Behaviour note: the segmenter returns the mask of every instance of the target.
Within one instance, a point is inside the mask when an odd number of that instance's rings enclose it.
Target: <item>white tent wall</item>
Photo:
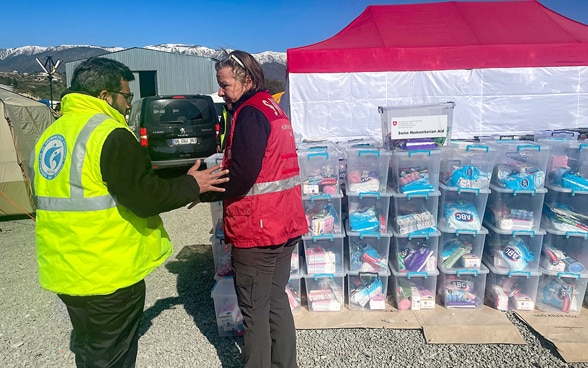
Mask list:
[[[569,67],[499,68],[408,72],[311,73],[289,73],[286,101],[294,130],[301,138],[343,140],[360,137],[372,137],[381,141],[381,115],[378,111],[377,106],[401,106],[440,103],[450,101],[456,103],[453,115],[452,139],[468,139],[478,136],[497,134],[522,134],[545,129],[558,129],[588,126],[588,66]]]
[[[36,141],[42,132],[54,121],[54,117],[49,107],[44,104],[0,88],[0,216],[31,214],[34,210],[28,179],[28,162]]]

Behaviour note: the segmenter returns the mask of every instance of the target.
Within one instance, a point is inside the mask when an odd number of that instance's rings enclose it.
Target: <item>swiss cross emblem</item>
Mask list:
[[[392,125],[395,126],[399,123],[396,121],[392,121]]]

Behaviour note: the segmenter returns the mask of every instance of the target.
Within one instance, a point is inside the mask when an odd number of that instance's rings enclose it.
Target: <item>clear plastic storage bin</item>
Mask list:
[[[294,313],[301,312],[301,291],[302,293],[301,286],[301,277],[297,275],[295,276],[291,276],[285,289],[289,302],[291,311]]]
[[[308,235],[314,236],[317,235],[343,232],[341,212],[342,193],[338,192],[337,194],[332,194],[303,195],[303,205],[309,229]]]
[[[383,272],[348,272],[347,276],[348,294],[348,308],[351,310],[385,310],[387,297],[388,279],[390,274],[387,266]]]
[[[389,186],[390,190],[396,193],[407,194],[426,193],[433,192],[438,189],[439,180],[440,150],[436,149],[428,149],[424,150],[393,151],[390,159],[389,182]]]
[[[549,187],[544,201],[542,227],[564,232],[588,234],[588,192],[572,191],[567,189]]]
[[[487,202],[490,190],[459,188],[450,188],[440,184],[441,197],[438,217],[439,225],[450,229],[461,230],[480,230],[481,228]]]
[[[431,147],[438,147],[443,145],[451,139],[451,131],[453,112],[455,106],[455,102],[443,102],[445,103],[402,106],[378,106],[378,110],[381,115],[382,138],[384,147],[390,150],[417,149],[422,148],[431,149]]]
[[[232,245],[227,243],[222,239],[218,238],[217,236],[213,235],[210,239],[212,246],[213,259],[215,271],[215,278],[234,275],[233,274],[231,263],[231,253]]]
[[[351,272],[386,272],[388,268],[388,263],[390,247],[390,241],[393,234],[384,234],[377,232],[356,232],[349,230],[349,226],[347,222],[347,241],[348,245],[347,252],[349,260],[348,270]]]
[[[306,289],[306,297],[308,305],[308,310],[311,312],[338,312],[343,308],[345,296],[344,295],[344,273],[339,274],[320,274],[303,276]]]
[[[317,236],[303,236],[304,254],[307,275],[320,274],[327,274],[344,273],[344,264],[343,260],[344,255],[343,244],[344,234],[326,234]]]
[[[438,256],[438,265],[447,269],[459,269],[468,268],[479,269],[481,264],[485,241],[488,230],[483,227],[479,230],[460,230],[450,229],[440,226],[440,236]]]
[[[536,305],[537,309],[547,312],[567,314],[579,314],[581,311],[585,293],[588,282],[588,273],[579,273],[548,271],[541,268],[542,275],[539,281]]]
[[[547,271],[555,272],[588,273],[588,234],[584,233],[559,231],[547,228],[544,236],[540,260],[540,266]]]
[[[382,149],[373,147],[365,148],[354,148],[346,150],[346,165],[347,169],[346,176],[346,193],[380,192],[385,193],[387,189],[388,169],[391,152]]]
[[[401,234],[423,233],[428,234],[436,232],[438,207],[440,192],[436,191],[432,193],[423,194],[407,195],[392,193],[390,203],[390,222],[392,230],[396,233]]]
[[[491,265],[499,270],[528,271],[538,271],[543,239],[545,234],[544,230],[535,231],[533,230],[527,231],[523,230],[507,231],[501,230],[494,227],[490,224],[484,224],[489,232],[486,237],[483,257],[486,264]]]
[[[294,245],[294,249],[291,256],[291,278],[295,277],[299,277],[301,273],[301,268],[302,261],[300,256],[300,252],[301,246],[300,248],[301,241]]]
[[[504,311],[512,310],[521,311],[534,311],[539,279],[542,274],[538,271],[509,271],[496,269],[491,265],[487,264],[489,271],[487,277],[486,296],[490,306],[496,309]]]
[[[222,163],[223,155],[223,153],[216,153],[208,157],[203,160],[206,166],[206,168],[210,168],[214,166],[219,165]]]
[[[386,233],[387,227],[390,203],[390,195],[385,193],[375,192],[365,192],[363,193],[347,193],[348,217],[350,230],[356,232],[362,232],[366,231]]]
[[[298,150],[298,160],[300,168],[300,176],[302,183],[301,187],[303,195],[309,195],[324,194],[335,195],[340,192],[339,173],[339,154],[332,145],[330,150],[327,146],[316,146]]]
[[[445,269],[439,266],[439,280],[437,286],[437,292],[441,301],[446,308],[481,308],[484,303],[486,280],[488,269],[483,263],[479,269]]]
[[[588,144],[583,141],[553,138],[548,139],[539,139],[538,142],[547,144],[551,147],[547,167],[547,175],[545,184],[556,189],[568,190],[572,192],[581,191],[588,192]]]
[[[412,272],[402,273],[398,272],[391,266],[392,275],[391,279],[392,283],[390,294],[394,300],[397,310],[429,310],[435,308],[436,300],[436,295],[437,279],[439,274],[438,270],[431,272]]]
[[[501,230],[511,231],[516,230],[532,230],[539,231],[541,223],[541,216],[543,204],[547,190],[544,188],[533,191],[515,191],[506,189],[491,185],[491,192],[488,198],[485,216],[485,220],[497,228]]]
[[[439,178],[440,183],[450,188],[463,188],[483,190],[489,189],[490,180],[496,160],[497,154],[496,146],[477,142],[457,141],[453,141],[448,145],[441,148],[441,158]]]
[[[439,240],[441,234],[438,230],[433,233],[413,235],[414,234],[401,234],[393,233],[390,259],[390,263],[396,271],[402,273],[411,272],[434,272],[437,268],[437,259]]]
[[[243,336],[243,318],[238,305],[237,298],[234,287],[234,282],[232,277],[224,277],[217,280],[214,285],[211,292],[211,296],[214,302],[218,332],[220,336]]]
[[[498,154],[495,166],[491,180],[492,184],[505,189],[516,190],[535,190],[543,188],[546,176],[547,163],[550,152],[550,146],[545,144],[531,141],[501,140],[493,141],[496,145]]]

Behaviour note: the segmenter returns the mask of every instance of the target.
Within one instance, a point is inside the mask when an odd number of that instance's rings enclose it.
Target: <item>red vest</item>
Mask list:
[[[298,161],[293,130],[290,122],[285,114],[268,92],[258,92],[235,110],[232,120],[231,130],[224,153],[223,167],[230,169],[232,163],[231,154],[235,127],[240,110],[246,106],[253,106],[264,114],[270,123],[271,129],[260,173],[255,183],[248,193],[241,197],[227,199],[223,201],[225,239],[235,247],[244,248],[282,244],[291,238],[302,235],[309,231],[303,209],[300,182]]]

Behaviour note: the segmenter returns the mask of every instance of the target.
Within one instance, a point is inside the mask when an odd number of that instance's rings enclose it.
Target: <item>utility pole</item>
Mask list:
[[[36,60],[43,70],[48,76],[50,87],[50,106],[53,110],[53,91],[52,84],[53,76],[61,62],[59,58],[56,63],[53,60],[51,56],[47,56],[47,58],[44,64],[37,58],[35,58]]]

